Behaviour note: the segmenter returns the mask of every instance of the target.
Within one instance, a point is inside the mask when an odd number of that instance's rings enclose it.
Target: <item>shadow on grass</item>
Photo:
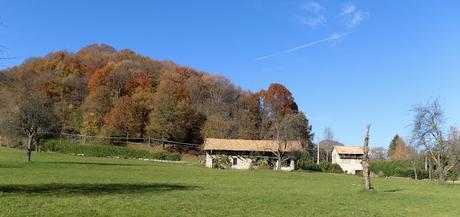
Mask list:
[[[143,184],[129,184],[121,183],[99,184],[79,184],[66,183],[62,184],[42,184],[20,185],[12,184],[14,185],[0,185],[0,193],[25,194],[65,195],[91,195],[96,196],[102,194],[128,194],[139,193],[158,192],[179,191],[199,189],[199,187],[176,184],[161,184],[157,183]]]
[[[90,162],[81,162],[63,161],[54,161],[52,162],[41,162],[39,163],[48,164],[58,164],[77,165],[86,165],[105,166],[148,166],[150,165],[142,164],[135,164],[117,163],[108,163]]]
[[[382,191],[386,193],[391,193],[403,191],[405,189],[390,189],[392,190],[388,190]]]
[[[26,166],[23,164],[0,164],[0,169],[7,168],[22,168]]]

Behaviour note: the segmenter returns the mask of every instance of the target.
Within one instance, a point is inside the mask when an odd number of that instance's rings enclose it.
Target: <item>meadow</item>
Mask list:
[[[361,187],[361,177],[345,175],[296,171],[292,172],[281,172],[261,170],[246,171],[209,169],[193,163],[180,164],[120,159],[75,156],[55,153],[33,153],[31,164],[24,163],[24,151],[0,147],[0,216],[394,216],[460,216],[460,185],[441,186],[428,181],[417,181],[401,178],[373,178],[374,192],[362,192]]]

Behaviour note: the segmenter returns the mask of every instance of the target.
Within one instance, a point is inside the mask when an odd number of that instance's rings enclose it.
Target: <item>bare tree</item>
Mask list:
[[[29,162],[31,161],[32,144],[34,140],[36,140],[40,133],[44,133],[49,129],[55,124],[55,120],[52,114],[52,110],[44,104],[42,99],[37,96],[30,95],[26,98],[19,104],[19,108],[15,114],[14,121],[19,130],[26,134],[28,138],[27,147],[26,161]]]
[[[381,147],[375,147],[370,150],[371,152],[371,156],[369,157],[373,160],[383,160],[387,159],[387,150],[385,148]]]
[[[460,174],[460,131],[459,129],[455,127],[451,127],[450,129],[448,141],[449,145],[450,152],[449,153],[449,157],[452,158],[457,159],[457,162],[455,166],[451,169],[454,173],[459,174]]]
[[[2,116],[0,123],[2,128],[6,128],[10,133],[15,134],[24,135],[28,137],[27,144],[26,161],[30,163],[33,142],[37,140],[41,134],[49,131],[53,131],[57,125],[53,113],[52,107],[46,104],[45,98],[31,89],[32,83],[32,75],[27,73],[22,81],[17,81],[8,86],[10,93],[16,93],[8,104],[16,106],[6,106],[1,110]]]
[[[275,156],[277,160],[276,166],[276,170],[280,170],[281,168],[281,163],[288,159],[287,150],[287,145],[289,141],[283,136],[282,127],[278,125],[276,127],[275,125],[276,137],[277,149],[275,150],[271,150],[272,152]]]
[[[281,164],[289,158],[290,156],[288,148],[289,141],[297,141],[302,144],[309,143],[312,136],[310,133],[310,129],[308,125],[308,122],[303,113],[299,112],[294,114],[289,114],[284,117],[280,123],[276,123],[275,128],[276,134],[277,150],[271,150],[277,159],[276,169],[279,170],[281,169]]]
[[[372,187],[370,178],[369,161],[369,144],[371,124],[368,124],[366,132],[364,141],[363,150],[364,154],[362,163],[363,169],[363,188],[367,191],[372,191],[373,188]]]
[[[411,167],[414,173],[414,179],[417,180],[418,178],[417,168],[418,168],[422,167],[420,165],[423,161],[424,156],[419,153],[416,146],[412,145],[408,146],[407,147],[407,157],[409,161]]]
[[[412,132],[412,140],[416,145],[425,149],[436,166],[436,171],[439,183],[444,184],[447,178],[447,173],[455,167],[459,162],[459,157],[457,149],[454,142],[449,142],[443,131],[444,115],[438,100],[433,101],[424,106],[419,106],[414,108],[415,116]]]

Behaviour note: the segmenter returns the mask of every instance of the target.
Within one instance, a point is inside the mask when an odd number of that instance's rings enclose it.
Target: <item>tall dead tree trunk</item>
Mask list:
[[[29,133],[28,136],[27,150],[26,155],[26,162],[29,163],[31,162],[32,147],[33,139],[34,139],[35,133],[33,132],[34,133]]]
[[[363,150],[364,152],[362,164],[363,168],[363,186],[364,190],[368,191],[372,191],[372,187],[370,178],[369,163],[369,137],[371,125],[370,123],[367,127],[366,133],[365,136]]]

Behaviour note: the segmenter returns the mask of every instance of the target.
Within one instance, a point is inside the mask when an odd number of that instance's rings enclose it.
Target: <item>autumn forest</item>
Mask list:
[[[7,69],[0,73],[0,109],[3,124],[15,125],[9,118],[14,116],[15,111],[24,104],[24,108],[43,108],[47,120],[40,133],[50,132],[89,135],[135,137],[151,137],[191,143],[201,143],[205,137],[221,138],[266,139],[275,138],[277,123],[289,115],[295,115],[299,121],[294,122],[306,129],[306,141],[311,141],[311,128],[306,117],[299,109],[290,91],[283,84],[273,83],[265,90],[254,92],[243,90],[223,76],[211,74],[175,64],[170,61],[158,61],[126,49],[118,51],[108,45],[88,45],[77,52],[59,51],[40,57],[30,58],[19,66]],[[1,129],[5,135],[22,135],[16,128],[13,126]]]

